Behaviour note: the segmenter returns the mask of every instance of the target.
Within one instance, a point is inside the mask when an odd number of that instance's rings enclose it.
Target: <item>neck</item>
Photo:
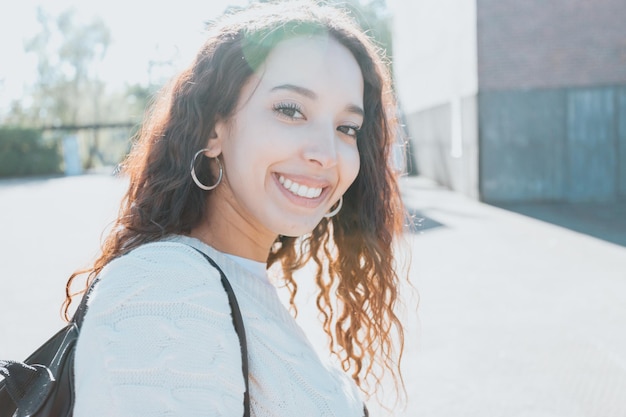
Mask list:
[[[237,214],[235,207],[229,204],[223,204],[225,196],[221,196],[216,193],[207,202],[207,212],[200,224],[191,231],[190,236],[201,240],[221,252],[265,263],[271,248],[277,236],[265,230],[260,230],[248,221]],[[221,199],[222,204],[211,204],[211,200]]]
[[[192,230],[190,236],[200,240],[221,252],[260,262],[266,262],[268,257],[271,245],[261,245],[257,242],[251,239],[246,235],[239,234],[231,228],[215,228],[211,227],[205,223]],[[225,229],[227,234],[233,236],[237,235],[241,237],[237,239],[223,239],[224,233],[218,229]]]

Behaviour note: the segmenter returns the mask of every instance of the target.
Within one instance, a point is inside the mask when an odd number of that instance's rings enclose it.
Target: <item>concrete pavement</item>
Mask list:
[[[410,278],[420,297],[407,288],[404,314],[407,340],[403,367],[409,399],[405,409],[388,413],[370,401],[371,415],[418,416],[622,417],[626,416],[626,247],[474,201],[440,188],[424,179],[410,177],[403,180],[404,200],[421,224],[406,235],[411,260]],[[101,174],[43,180],[0,182],[0,358],[23,358],[63,324],[58,315],[67,276],[75,269],[87,265],[97,251],[102,231],[115,216],[125,181]],[[325,342],[315,327],[315,314],[304,306],[298,319],[320,349]],[[310,297],[305,286],[299,297]]]
[[[410,401],[406,416],[458,416],[591,417],[626,416],[626,248],[522,215],[479,203],[437,187],[425,180],[409,178],[404,185],[405,200],[408,206],[426,219],[423,232],[414,234],[411,239],[413,262],[411,277],[420,294],[420,302],[415,328],[411,329],[406,362]],[[625,218],[614,218],[613,222],[625,222]]]

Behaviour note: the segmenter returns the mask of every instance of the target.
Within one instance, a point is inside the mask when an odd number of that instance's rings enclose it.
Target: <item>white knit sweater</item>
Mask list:
[[[76,396],[74,417],[121,416],[242,416],[244,387],[239,342],[232,322],[227,296],[220,282],[219,273],[192,246],[206,253],[222,268],[233,288],[242,312],[248,344],[250,396],[253,416],[317,417],[322,416],[363,416],[363,404],[355,384],[346,375],[323,364],[301,330],[280,300],[273,285],[257,277],[230,258],[193,238],[176,236],[165,241],[147,244],[110,263],[101,273],[101,279],[92,292],[76,349],[75,366]]]

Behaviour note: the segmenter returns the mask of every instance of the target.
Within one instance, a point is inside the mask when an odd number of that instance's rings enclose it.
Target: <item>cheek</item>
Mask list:
[[[343,153],[343,160],[342,175],[345,181],[350,183],[346,185],[349,186],[355,180],[359,172],[360,168],[360,157],[358,149],[355,144],[348,147]]]

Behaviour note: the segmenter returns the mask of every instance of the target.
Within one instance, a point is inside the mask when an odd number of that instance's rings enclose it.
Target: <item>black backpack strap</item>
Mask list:
[[[71,322],[75,323],[78,329],[80,330],[85,315],[87,310],[87,303],[89,296],[93,290],[96,283],[100,280],[97,277],[89,286],[83,295],[79,305],[72,318]]]
[[[243,320],[235,294],[226,276],[219,266],[207,255],[203,252],[195,248],[194,249],[203,255],[211,265],[219,271],[221,279],[221,282],[227,294],[232,313],[233,323],[240,342],[242,362],[242,371],[244,378],[245,387],[244,398],[244,417],[250,417],[250,406],[248,372],[248,363],[247,344]]]

